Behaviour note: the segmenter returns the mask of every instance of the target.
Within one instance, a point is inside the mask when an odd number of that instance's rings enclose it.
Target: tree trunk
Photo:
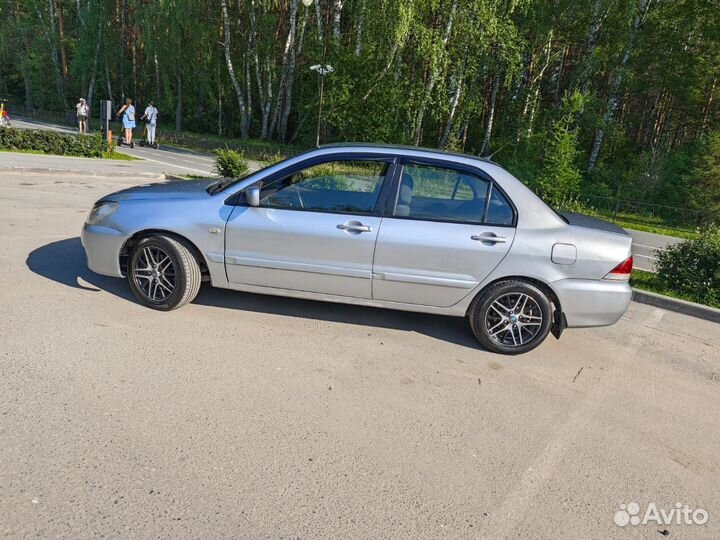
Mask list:
[[[248,138],[249,132],[248,113],[243,96],[243,91],[234,69],[231,57],[230,38],[231,33],[227,5],[227,0],[221,0],[222,15],[224,34],[224,51],[226,64],[231,81],[236,94],[240,113],[240,124],[241,138]]]
[[[180,67],[178,67],[177,76],[177,103],[175,115],[175,131],[178,132],[182,131],[183,109],[183,78],[182,71]]]
[[[423,97],[418,110],[415,121],[415,130],[413,140],[413,145],[419,146],[422,134],[422,125],[426,108],[435,85],[436,78],[439,74],[440,67],[439,65],[439,59],[434,59],[431,63],[430,72],[425,85]],[[457,9],[459,0],[453,0],[450,12],[442,40],[442,56],[444,56],[446,46],[450,37],[454,19]]]
[[[333,7],[333,37],[336,44],[339,44],[341,35],[341,20],[342,12],[344,5],[344,0],[334,0]]]
[[[49,34],[47,31],[48,26],[45,33],[50,47],[52,62],[55,69],[56,79],[56,89],[61,102],[64,108],[67,109],[67,102],[64,89],[64,80],[60,63],[56,41],[57,29],[56,31],[54,0],[48,0],[48,6]],[[44,22],[42,14],[38,8],[38,15],[44,27]]]
[[[587,165],[587,171],[592,172],[595,167],[604,141],[605,133],[605,127],[609,125],[613,120],[618,107],[620,90],[623,82],[624,70],[633,52],[634,40],[644,20],[652,0],[637,0],[636,12],[633,21],[630,35],[619,67],[612,81],[607,101],[605,113],[603,117],[601,126],[597,128]]]
[[[153,56],[154,67],[155,87],[155,94],[154,99],[157,101],[160,97],[160,85],[161,83],[159,62],[158,61],[157,52],[155,52]]]
[[[500,84],[500,75],[494,77],[490,102],[488,110],[487,119],[484,137],[481,149],[479,153],[480,156],[486,156],[490,154],[492,139],[492,134],[497,100]]]
[[[271,137],[279,123],[283,102],[283,98],[286,97],[289,73],[290,54],[291,50],[295,45],[295,37],[297,17],[298,0],[291,0],[290,9],[290,23],[288,33],[282,55],[282,72],[280,82],[278,88],[278,92],[275,109],[269,131]]]
[[[454,121],[463,88],[464,78],[464,74],[461,73],[457,82],[457,85],[452,97],[450,110],[446,124],[446,126],[442,136],[437,145],[441,148],[445,147],[448,141],[454,125]]]
[[[588,34],[587,48],[585,54],[585,65],[582,70],[580,77],[580,82],[579,86],[581,93],[586,94],[589,89],[591,75],[590,71],[597,42],[599,38],[602,22],[601,5],[603,0],[594,0],[591,21]]]
[[[287,134],[288,121],[292,105],[292,98],[295,75],[297,52],[302,49],[304,38],[305,28],[307,17],[305,16],[302,23],[298,44],[293,46],[291,50],[290,59],[288,69],[288,76],[284,107],[280,124],[280,137],[281,141],[286,142]]]
[[[64,16],[61,1],[56,0],[55,10],[58,20],[59,43],[60,55],[63,78],[67,80],[68,74],[68,63],[65,45],[65,33]]]
[[[364,24],[365,12],[366,0],[362,0],[362,1],[359,7],[359,12],[358,19],[356,24],[355,41],[355,46],[354,53],[355,57],[360,57],[362,50],[363,28]]]
[[[113,95],[110,77],[109,74],[109,69],[107,63],[107,59],[105,59],[105,72],[106,86],[108,95],[108,99],[113,103],[113,107],[115,105],[115,101]]]
[[[25,96],[25,106],[28,112],[32,112],[34,108],[33,94],[32,87],[32,83],[31,79],[29,75],[27,64],[25,57],[21,60],[21,67],[24,84]]]

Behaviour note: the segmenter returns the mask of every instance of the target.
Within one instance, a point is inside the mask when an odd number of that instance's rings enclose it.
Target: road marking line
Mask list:
[[[658,260],[658,258],[656,257],[634,253],[633,252],[633,257],[640,257],[653,260]]]
[[[201,173],[205,175],[208,175],[212,177],[212,173],[208,171],[182,166],[160,161],[149,158],[144,157],[140,159],[142,159],[167,166],[179,168],[192,171]]]
[[[633,245],[644,248],[658,250],[659,250],[663,251],[667,249],[665,248],[655,246],[651,246],[637,243],[634,243],[633,241],[632,245]]]

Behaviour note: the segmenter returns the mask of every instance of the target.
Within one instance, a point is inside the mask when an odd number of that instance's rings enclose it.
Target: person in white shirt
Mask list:
[[[78,103],[76,105],[76,114],[78,125],[78,133],[87,133],[87,124],[89,113],[89,107],[84,98],[80,98]]]
[[[158,114],[158,109],[154,105],[153,101],[150,101],[141,118],[143,120],[147,120],[147,138],[146,143],[152,146],[155,144],[155,137]]]

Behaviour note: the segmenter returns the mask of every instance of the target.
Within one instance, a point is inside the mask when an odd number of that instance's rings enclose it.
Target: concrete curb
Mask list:
[[[48,167],[32,167],[6,166],[0,168],[0,172],[14,173],[43,174],[74,176],[109,177],[143,178],[154,179],[165,179],[167,175],[163,173],[134,172],[124,171],[101,171],[78,169],[50,168]]]
[[[655,293],[633,289],[633,301],[644,304],[649,305],[714,322],[720,323],[720,309],[715,308],[665,296]]]

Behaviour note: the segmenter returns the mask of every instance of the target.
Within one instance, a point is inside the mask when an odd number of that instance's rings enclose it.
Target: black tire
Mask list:
[[[509,355],[523,354],[530,351],[542,343],[549,333],[552,325],[552,305],[549,299],[536,285],[520,280],[503,280],[492,285],[477,296],[472,303],[468,311],[468,316],[471,328],[475,336],[482,346],[493,352]],[[519,298],[521,304],[526,297],[527,299],[523,304],[524,311],[521,312],[519,307],[512,308]]]
[[[144,238],[135,245],[129,257],[127,277],[130,288],[143,305],[157,310],[168,311],[178,308],[193,300],[198,294],[202,279],[200,268],[196,259],[187,247],[180,242],[170,237],[158,235]],[[167,266],[162,271],[162,278],[158,274],[158,265],[153,264],[163,255],[167,256],[172,267],[172,279],[171,281],[169,272],[166,276]],[[172,288],[168,286],[172,280]],[[151,287],[157,282],[154,289]],[[148,258],[153,259],[151,263]]]
[[[130,146],[131,149],[135,148],[134,147],[134,142],[131,142],[129,146]]]

